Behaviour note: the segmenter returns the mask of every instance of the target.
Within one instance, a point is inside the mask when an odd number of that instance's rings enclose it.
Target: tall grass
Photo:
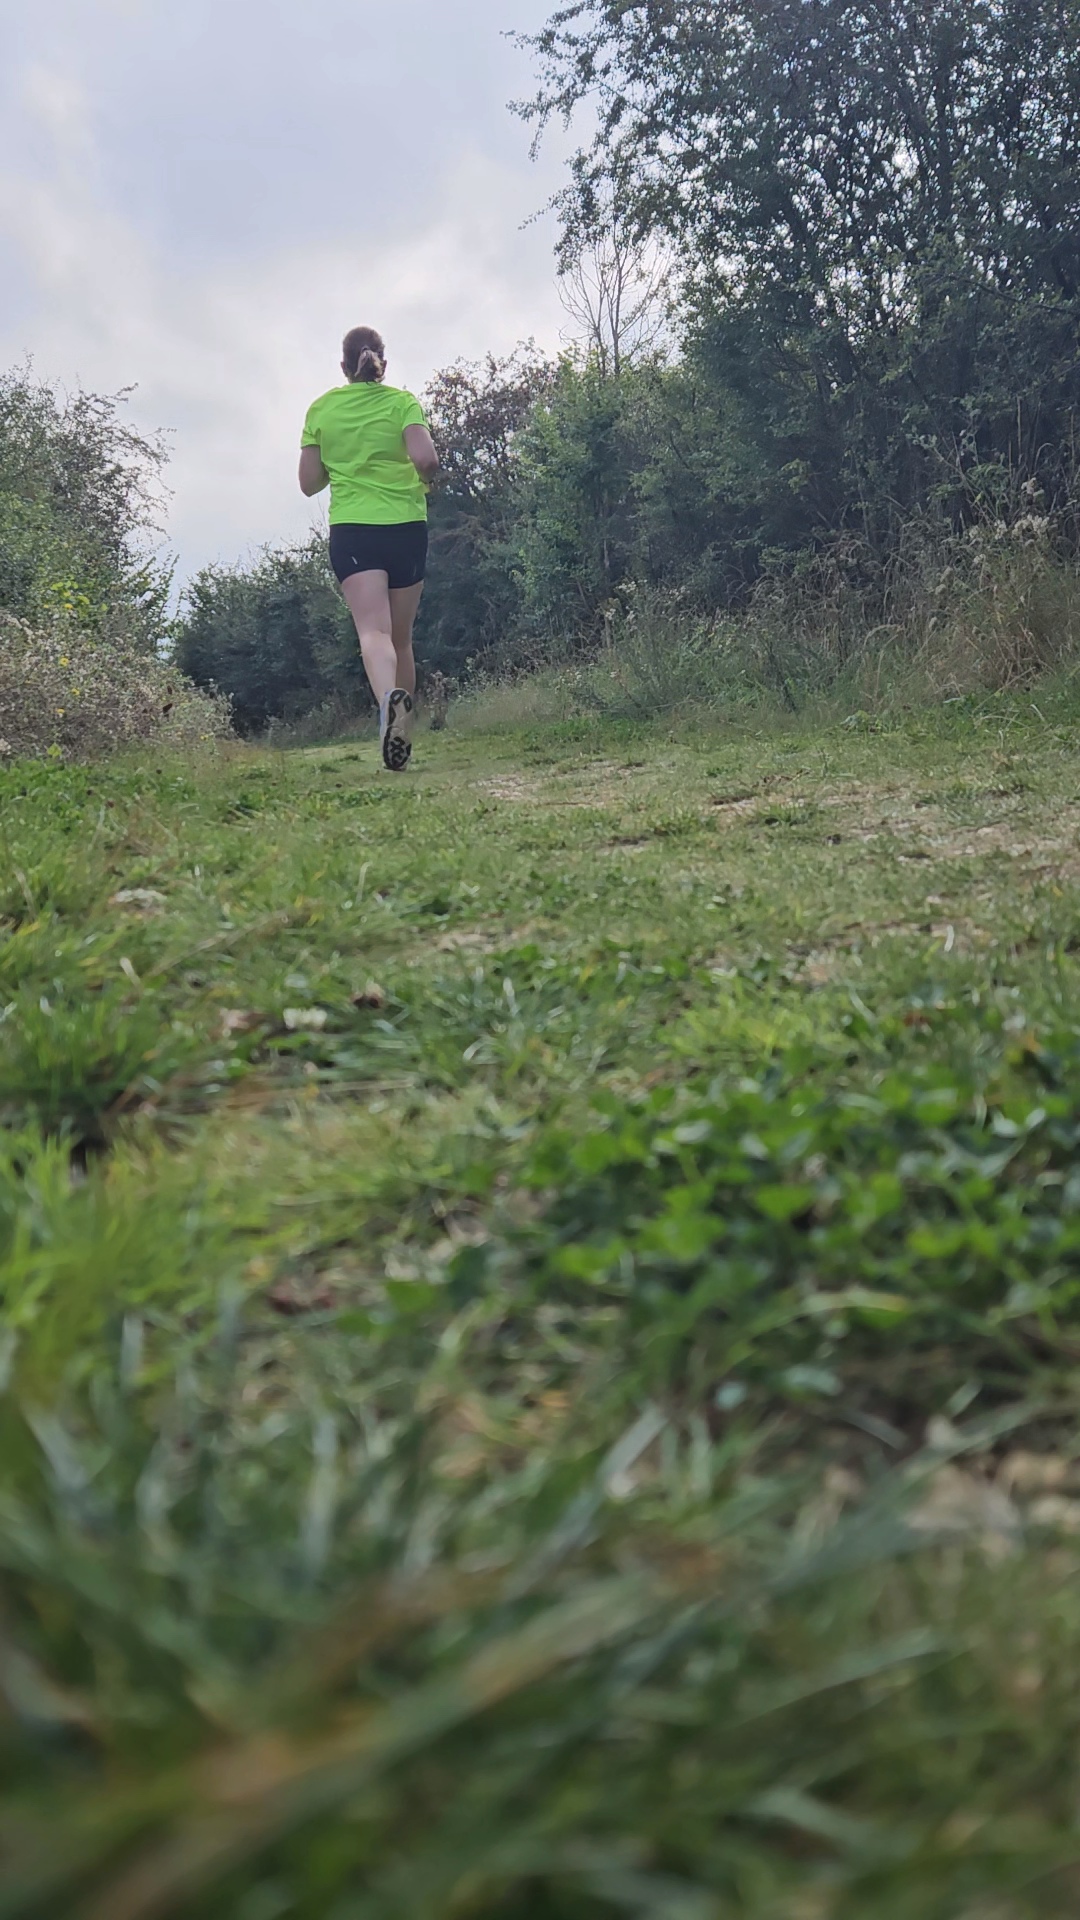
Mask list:
[[[838,542],[799,571],[765,582],[747,619],[744,637],[763,683],[778,686],[795,700],[810,691],[849,687],[861,702],[871,706],[897,699],[924,701],[1025,688],[1080,659],[1080,569],[1058,540],[1050,517],[1026,511],[1006,520],[981,520],[947,541],[915,526],[883,576],[875,572],[859,542]]]
[[[912,524],[900,549],[884,569],[858,537],[835,539],[820,553],[768,569],[745,611],[718,615],[701,610],[686,593],[626,584],[608,610],[602,648],[569,661],[561,643],[548,666],[515,683],[478,682],[456,719],[475,726],[489,713],[499,724],[527,724],[566,709],[645,719],[677,717],[682,712],[752,713],[778,709],[793,714],[821,706],[873,712],[971,695],[1019,690],[1080,664],[1080,572],[1052,518],[1022,500],[1009,518],[981,517],[964,533],[946,537],[939,531]]]
[[[308,1416],[237,1420],[252,1381],[225,1326],[220,1353],[185,1367],[174,1389],[147,1393],[135,1330],[80,1404],[25,1420],[7,1410],[0,1543],[6,1605],[0,1776],[7,1800],[0,1912],[12,1920],[422,1920],[597,1920],[620,1913],[656,1920],[976,1920],[1056,1920],[1075,1910],[1078,1859],[1071,1773],[1058,1764],[1080,1724],[1080,1613],[1072,1562],[1045,1542],[1014,1558],[1008,1531],[961,1462],[987,1435],[962,1431],[890,1477],[848,1518],[844,1477],[756,1477],[753,1441],[713,1446],[647,1409],[610,1448],[567,1450],[539,1436],[526,1468],[500,1496],[441,1476],[421,1424],[324,1390]],[[1046,1639],[1017,1642],[1016,1622],[1036,1614]]]

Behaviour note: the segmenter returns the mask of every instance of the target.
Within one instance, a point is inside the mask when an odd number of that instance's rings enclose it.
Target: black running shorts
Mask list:
[[[428,527],[426,521],[386,525],[340,524],[330,528],[330,560],[338,581],[343,582],[355,574],[372,571],[386,573],[391,590],[414,587],[425,579],[428,550]]]

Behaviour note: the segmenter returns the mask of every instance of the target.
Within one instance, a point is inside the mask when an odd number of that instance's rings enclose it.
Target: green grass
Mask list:
[[[408,781],[377,774],[371,747],[0,772],[0,1920],[247,1920],[584,1920],[619,1912],[675,1920],[1019,1920],[1074,1912],[1080,1885],[1074,1752],[1080,1719],[1080,1174],[1080,803],[1069,705],[957,704],[888,728],[692,733],[590,719],[433,735]]]

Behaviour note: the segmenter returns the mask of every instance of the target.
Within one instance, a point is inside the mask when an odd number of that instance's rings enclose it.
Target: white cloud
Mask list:
[[[169,539],[186,574],[210,559],[230,560],[268,541],[300,535],[312,524],[312,509],[295,488],[295,458],[303,416],[310,400],[336,380],[340,335],[360,320],[379,326],[387,338],[394,380],[421,388],[435,369],[457,358],[504,351],[531,334],[553,349],[559,341],[560,311],[552,273],[550,229],[521,226],[546,191],[543,177],[490,152],[479,139],[453,149],[414,229],[394,239],[329,238],[324,220],[308,235],[293,222],[276,245],[222,247],[220,233],[202,260],[190,250],[177,255],[124,208],[100,166],[90,100],[69,74],[36,60],[21,75],[20,108],[35,137],[20,153],[12,141],[0,150],[0,240],[18,266],[20,302],[10,317],[0,316],[0,362],[12,364],[30,353],[41,376],[104,391],[135,385],[134,414],[141,425],[173,431]]]
[[[70,152],[88,151],[90,143],[85,91],[72,76],[47,65],[31,63],[25,71],[22,88],[25,105],[30,114],[38,119],[53,136],[59,147]]]

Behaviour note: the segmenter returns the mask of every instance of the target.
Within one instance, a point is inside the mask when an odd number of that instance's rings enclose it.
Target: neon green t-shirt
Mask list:
[[[427,492],[405,448],[403,433],[408,425],[427,425],[421,403],[409,392],[373,382],[356,382],[334,388],[315,401],[307,414],[301,446],[317,446],[331,481],[330,524],[390,525],[427,521]]]

